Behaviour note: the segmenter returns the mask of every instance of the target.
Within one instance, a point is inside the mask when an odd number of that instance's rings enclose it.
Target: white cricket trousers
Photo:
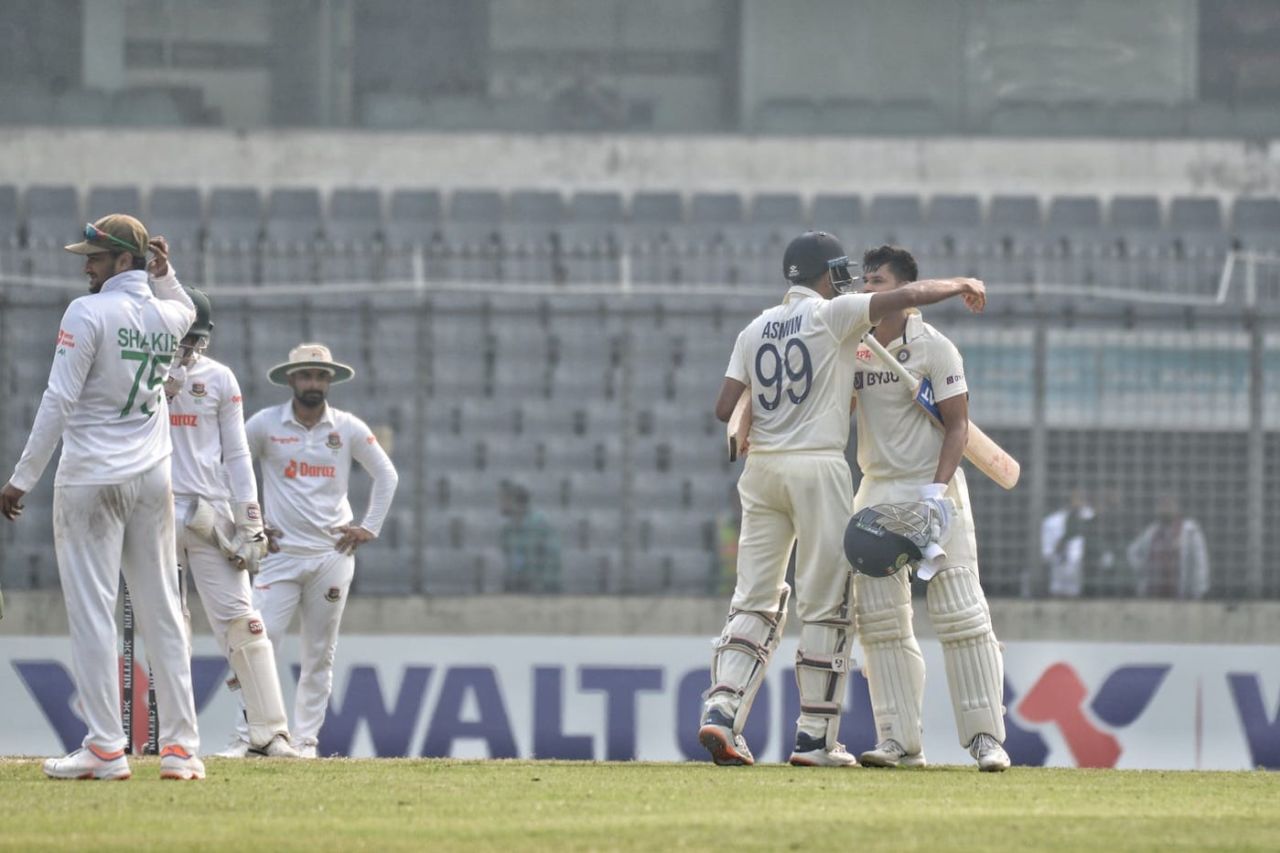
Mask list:
[[[798,617],[805,623],[838,619],[843,608],[851,570],[843,550],[843,533],[852,513],[853,493],[851,472],[842,453],[763,453],[749,452],[738,485],[743,510],[739,541],[737,582],[731,605],[733,610],[776,611],[793,543],[796,549],[795,598]]]
[[[138,632],[146,646],[156,695],[160,747],[178,745],[193,755],[198,752],[199,740],[185,625],[181,609],[174,538],[174,525],[169,458],[125,483],[110,485],[67,485],[54,487],[54,538],[60,578],[68,613],[72,652],[72,666],[82,714],[89,730],[83,743],[112,753],[124,748],[127,739],[122,727],[115,613],[121,571],[128,586]]]
[[[331,551],[326,553],[293,554],[283,552],[267,555],[254,582],[253,599],[278,653],[295,611],[300,611],[300,648],[301,670],[295,698],[293,723],[290,727],[295,744],[314,742],[323,723],[333,683],[333,666],[340,624],[354,572],[354,556]],[[237,728],[242,740],[248,740],[247,723],[242,719]]]
[[[254,615],[251,581],[248,572],[239,569],[214,545],[187,531],[184,526],[194,509],[196,501],[194,497],[180,496],[174,502],[177,527],[176,539],[179,562],[186,568],[195,584],[213,633],[223,654],[227,654],[226,637],[228,627],[233,621]],[[229,503],[221,500],[208,501],[218,515],[218,523],[228,535],[234,532],[234,522]]]

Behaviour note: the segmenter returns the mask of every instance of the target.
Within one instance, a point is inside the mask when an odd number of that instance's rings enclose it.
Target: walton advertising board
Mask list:
[[[527,757],[598,760],[706,760],[695,739],[701,693],[708,686],[709,640],[695,637],[353,636],[340,640],[332,700],[320,739],[321,753],[363,756]],[[1280,768],[1280,650],[1273,646],[1104,644],[1027,642],[1010,644],[1006,651],[1007,748],[1016,764],[1168,769]],[[0,693],[4,698],[6,725],[0,728],[0,754],[57,754],[77,747],[86,730],[76,714],[66,638],[13,637],[0,639]],[[783,761],[789,752],[798,705],[792,670],[796,642],[781,646],[745,732],[759,761]],[[193,680],[205,751],[220,749],[230,732],[237,706],[223,684],[228,670],[208,637],[197,638]],[[957,741],[938,643],[922,642],[929,673],[925,703],[925,752],[932,763],[969,763]],[[866,680],[854,672],[840,737],[854,752],[872,746],[874,733]],[[293,637],[285,644],[286,698],[290,698],[297,668]],[[138,713],[134,724],[138,742],[145,738],[146,714]]]

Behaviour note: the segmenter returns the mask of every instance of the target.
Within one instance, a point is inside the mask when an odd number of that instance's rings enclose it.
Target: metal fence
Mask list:
[[[332,404],[357,413],[379,431],[401,473],[400,490],[383,536],[360,553],[357,587],[366,594],[466,594],[502,591],[507,581],[501,538],[500,490],[510,480],[529,488],[534,508],[558,532],[561,554],[558,590],[565,593],[723,595],[726,582],[720,553],[738,467],[723,459],[723,430],[709,414],[735,334],[749,319],[780,296],[781,288],[647,285],[616,257],[621,285],[608,288],[567,283],[434,283],[421,277],[405,286],[212,287],[216,326],[210,353],[237,370],[249,411],[285,400],[288,391],[268,385],[264,375],[300,340],[324,340],[357,369],[357,380],[333,389]],[[953,307],[930,308],[925,315],[958,344],[966,360],[973,419],[1023,462],[1023,481],[1007,493],[970,470],[984,586],[994,595],[1045,595],[1051,579],[1042,551],[1042,521],[1078,492],[1094,509],[1084,595],[1132,596],[1145,589],[1143,567],[1129,564],[1129,545],[1155,520],[1160,501],[1174,499],[1204,533],[1212,598],[1280,597],[1276,524],[1280,508],[1280,343],[1268,289],[1278,266],[1244,257],[1222,277],[1222,295],[1162,300],[1096,289],[993,285],[987,314],[974,318]],[[16,462],[43,388],[60,313],[76,292],[9,281],[0,290],[0,465]],[[18,524],[0,526],[0,579],[7,588],[56,584],[52,547],[50,470],[28,500],[29,511]],[[352,498],[358,515],[367,494],[366,479],[355,476]]]

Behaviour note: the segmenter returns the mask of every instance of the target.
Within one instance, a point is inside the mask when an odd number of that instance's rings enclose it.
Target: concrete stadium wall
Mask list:
[[[343,633],[355,634],[625,636],[630,635],[717,635],[721,629],[728,602],[710,598],[582,597],[528,597],[499,595],[464,597],[363,597],[357,594],[349,601],[343,621]],[[1003,641],[1060,641],[1273,644],[1280,642],[1280,602],[1177,602],[1116,599],[1089,601],[994,599],[991,603],[996,632]],[[66,613],[60,590],[6,592],[5,616],[0,622],[0,636],[67,634]],[[923,638],[933,637],[923,599],[916,599],[916,632]],[[191,607],[196,633],[209,633],[201,607],[193,597]]]
[[[876,192],[1072,194],[1210,194],[1224,196],[1280,193],[1280,142],[1097,140],[1032,140],[964,138],[908,139],[819,137],[522,135],[150,129],[146,130],[0,128],[0,184],[153,185],[358,186],[388,189],[413,186],[636,190],[653,188],[703,191]]]

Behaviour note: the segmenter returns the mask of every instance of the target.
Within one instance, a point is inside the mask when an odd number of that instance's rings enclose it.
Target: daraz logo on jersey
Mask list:
[[[178,427],[196,427],[198,424],[198,416],[194,414],[189,414],[171,413],[170,418],[171,426]]]
[[[302,477],[336,478],[336,467],[331,465],[311,465],[305,462],[300,462],[290,459],[284,470],[284,476],[289,479],[294,479]]]

